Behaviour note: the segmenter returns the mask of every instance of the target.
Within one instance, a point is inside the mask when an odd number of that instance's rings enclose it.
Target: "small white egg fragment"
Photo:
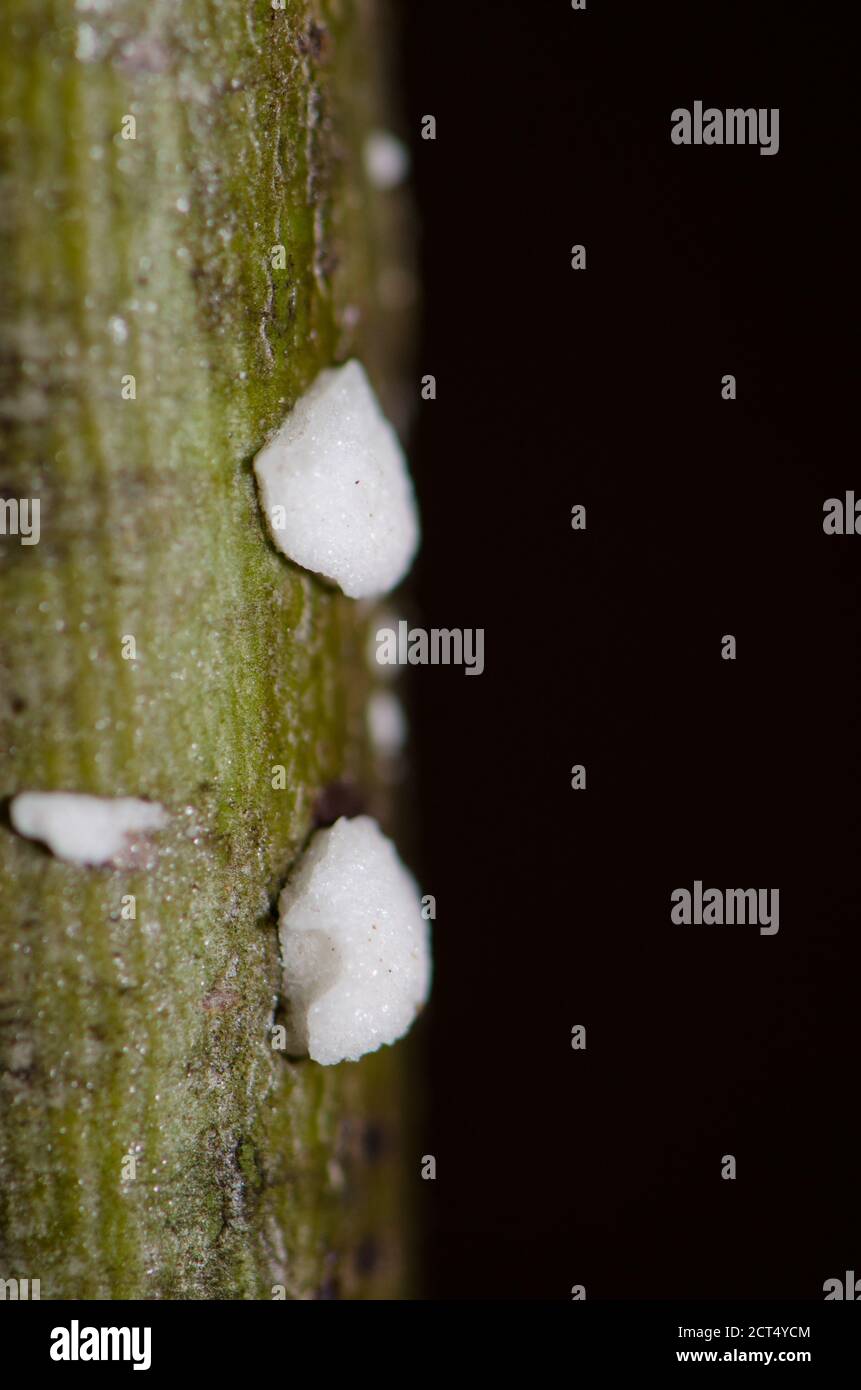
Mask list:
[[[324,370],[297,403],[273,439],[255,456],[254,465],[263,509],[274,544],[294,562],[333,581],[351,598],[375,597],[394,588],[407,573],[419,544],[418,512],[406,461],[395,431],[384,416],[360,363],[353,359],[341,367]]]
[[[56,857],[80,865],[102,865],[110,862],[126,848],[130,835],[163,828],[169,817],[161,804],[127,797],[105,798],[85,794],[52,791],[20,793],[11,801],[10,816],[13,827],[22,836],[43,841]]]
[[[416,882],[400,860],[394,846],[371,817],[363,816],[352,819],[341,818],[330,828],[317,831],[295,873],[280,895],[280,937],[288,1013],[288,1049],[295,1054],[306,1054],[323,1066],[358,1058],[402,1037],[427,999],[431,980],[430,931]]]
[[[383,130],[374,130],[367,136],[363,146],[363,158],[367,175],[372,185],[382,191],[389,191],[402,183],[408,174],[410,166],[409,152],[403,142],[390,132]]]

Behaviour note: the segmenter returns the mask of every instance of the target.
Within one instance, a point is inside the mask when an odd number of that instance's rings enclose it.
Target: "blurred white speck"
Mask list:
[[[124,344],[128,337],[128,328],[124,319],[118,316],[111,316],[108,321],[108,332],[113,342],[118,345]]]
[[[384,756],[393,756],[402,751],[407,737],[407,723],[402,703],[396,694],[388,690],[380,690],[372,693],[367,703],[367,723],[370,739],[375,750]]]
[[[408,174],[410,166],[410,158],[408,150],[400,140],[388,131],[375,130],[368,135],[364,143],[363,156],[367,176],[375,188],[382,190],[390,190],[401,184]]]
[[[77,27],[76,52],[76,57],[83,62],[87,62],[95,56],[97,49],[97,34],[94,28],[85,22]]]

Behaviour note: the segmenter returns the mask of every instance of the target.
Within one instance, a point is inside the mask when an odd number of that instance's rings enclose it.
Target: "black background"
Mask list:
[[[591,1298],[822,1298],[822,1281],[861,1266],[858,1183],[859,649],[856,609],[861,538],[823,535],[823,500],[861,486],[852,418],[855,232],[847,214],[856,186],[848,9],[785,3],[599,3],[473,3],[405,4],[405,111],[412,130],[426,307],[420,371],[437,375],[438,400],[422,404],[412,449],[425,525],[417,591],[425,626],[485,628],[486,673],[427,667],[411,675],[427,890],[437,897],[435,993],[430,1022],[433,1091],[421,1150],[437,1155],[438,1179],[421,1184],[430,1298],[567,1298],[577,1282]],[[766,938],[753,926],[672,926],[669,893],[699,878],[708,886],[780,888],[781,931]],[[706,106],[780,107],[780,149],[672,146],[669,113],[700,98]],[[570,246],[587,245],[587,272],[570,269]],[[587,532],[569,529],[573,504],[587,505]],[[587,791],[570,790],[572,764],[586,764]],[[439,122],[435,143],[417,137],[425,113]],[[721,400],[721,376],[737,375],[738,400]],[[738,1180],[721,1179],[721,1156],[736,1155]],[[737,637],[737,661],[721,660],[721,637]],[[571,1050],[571,1028],[586,1025],[587,1051]]]

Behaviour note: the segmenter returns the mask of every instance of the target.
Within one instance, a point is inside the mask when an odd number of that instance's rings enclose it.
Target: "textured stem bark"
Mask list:
[[[377,4],[291,0],[279,11],[266,0],[6,0],[0,31],[3,315],[0,342],[0,497],[40,499],[40,544],[0,535],[0,796],[47,788],[157,799],[172,813],[150,859],[129,872],[68,866],[0,824],[0,1278],[40,1278],[42,1298],[268,1298],[282,1284],[288,1297],[393,1295],[404,1290],[403,1080],[410,1045],[331,1069],[288,1061],[270,1045],[280,980],[273,900],[310,827],[315,796],[332,778],[363,777],[364,610],[284,562],[264,536],[250,458],[319,368],[357,352],[393,411],[409,313],[378,301],[375,284],[409,284],[395,258],[406,210],[370,192],[361,171],[360,141],[385,104]],[[286,789],[272,787],[274,766],[286,768]],[[135,660],[123,659],[125,637],[135,638]],[[121,914],[133,895],[135,920]]]

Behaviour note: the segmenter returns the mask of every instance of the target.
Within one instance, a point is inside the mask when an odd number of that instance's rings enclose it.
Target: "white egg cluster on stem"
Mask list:
[[[254,465],[263,509],[274,544],[295,563],[334,582],[351,598],[376,597],[395,587],[409,570],[419,543],[418,511],[406,462],[397,434],[382,412],[361,364],[353,359],[340,367],[324,370],[296,404],[274,437],[256,456]]]
[[[431,978],[430,933],[415,880],[403,865],[392,842],[384,836],[373,819],[363,816],[350,820],[341,818],[331,828],[319,830],[280,896],[280,936],[288,1013],[288,1050],[327,1065],[358,1058],[404,1036],[428,997]]]

